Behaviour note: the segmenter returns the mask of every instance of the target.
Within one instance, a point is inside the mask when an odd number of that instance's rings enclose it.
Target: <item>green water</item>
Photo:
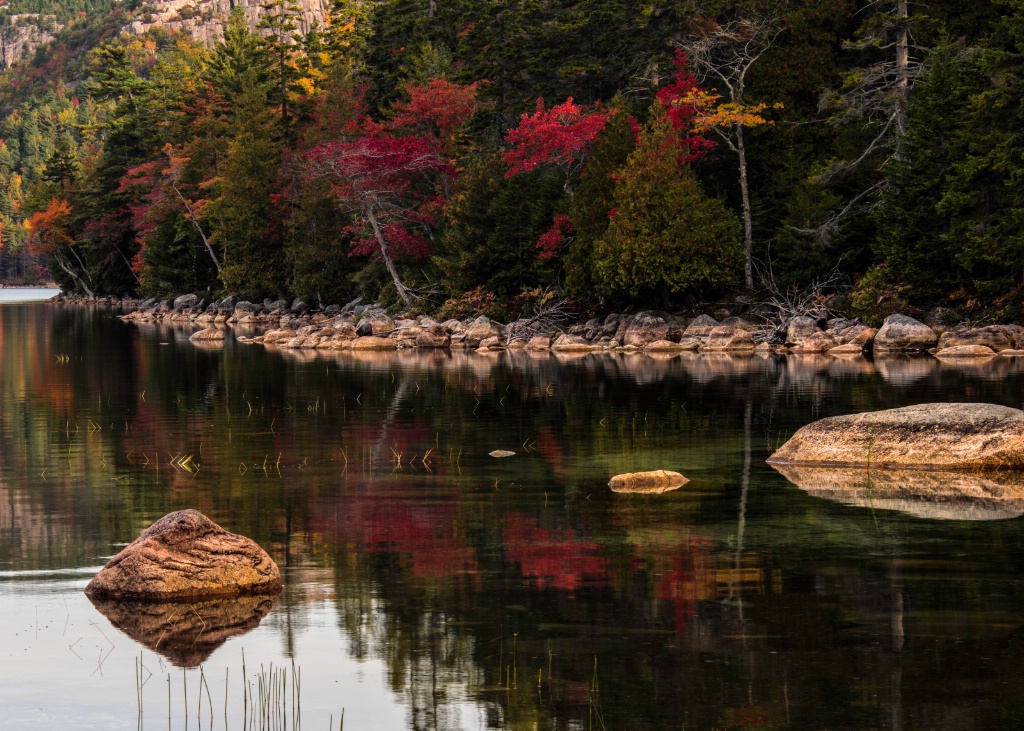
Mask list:
[[[1024,366],[1005,358],[983,366],[946,366],[932,359],[881,362],[711,357],[588,356],[576,358],[435,353],[310,356],[227,342],[214,350],[190,345],[187,330],[127,327],[106,311],[39,305],[0,306],[0,728],[326,728],[344,712],[347,729],[1006,728],[1024,723],[1024,536],[1021,519],[970,520],[958,506],[902,511],[817,498],[790,483],[763,462],[797,427],[824,416],[932,401],[983,401],[1021,407]],[[80,593],[93,572],[154,519],[180,508],[195,508],[263,545],[281,565],[287,587],[257,627],[233,636],[215,636],[216,608],[194,607],[206,630],[182,643],[122,632]],[[605,484],[617,472],[662,468],[683,472],[692,482],[663,495],[614,495]],[[284,721],[253,719],[243,699],[272,664],[289,675]],[[301,719],[291,715],[292,665],[301,670]],[[493,449],[516,451],[514,458],[491,459]]]

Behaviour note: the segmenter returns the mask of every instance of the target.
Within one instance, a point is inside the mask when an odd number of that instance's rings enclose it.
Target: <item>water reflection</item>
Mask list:
[[[864,510],[817,498],[849,493],[837,477],[819,492],[797,489],[762,461],[799,426],[825,416],[939,400],[982,401],[1018,406],[1024,380],[1018,366],[992,362],[1000,377],[942,366],[935,361],[681,355],[662,359],[590,354],[564,362],[551,355],[429,352],[306,354],[242,345],[229,337],[218,350],[196,349],[183,328],[131,328],[99,311],[0,307],[0,570],[14,574],[98,566],[153,520],[177,508],[195,508],[266,547],[287,576],[285,590],[259,626],[203,656],[207,668],[245,654],[256,664],[271,645],[303,668],[304,717],[322,702],[323,722],[344,703],[352,727],[371,727],[384,711],[406,728],[573,728],[604,727],[987,728],[1014,726],[1024,714],[1024,673],[1017,662],[1024,606],[1021,520],[964,520],[1019,514],[1013,491],[984,484],[969,510],[933,486],[894,510]],[[0,628],[0,648],[17,655],[19,675],[52,675],[11,695],[13,664],[0,687],[0,706],[39,709],[55,682],[77,688],[76,664],[52,662],[21,641],[47,586],[69,591],[55,580],[14,581],[0,577],[0,609],[19,619]],[[114,652],[103,666],[128,678],[123,684],[98,687],[64,726],[126,702],[128,716],[95,723],[110,728],[135,719],[131,652]],[[665,468],[683,472],[692,482],[655,498],[611,494],[606,485],[612,475]],[[184,617],[132,609],[110,620],[137,633],[144,645]],[[334,682],[377,666],[381,675],[340,698]],[[871,505],[901,498],[874,481]],[[488,458],[494,448],[517,451],[513,460]],[[361,718],[356,709],[362,698],[374,700]],[[69,659],[68,640],[53,647]],[[147,647],[166,650],[167,636]],[[245,625],[244,612],[226,626]]]
[[[166,603],[162,602],[120,601],[89,596],[90,601],[116,628],[132,639],[166,658],[178,667],[197,667],[230,638],[239,636],[256,628],[273,607],[276,596],[244,596],[206,601]]]
[[[804,467],[791,465],[779,465],[774,468],[807,494],[848,504],[882,510],[896,510],[923,518],[942,520],[1000,520],[1018,517],[1024,513],[1024,474],[1017,472],[981,473],[889,469],[871,470],[860,468]]]

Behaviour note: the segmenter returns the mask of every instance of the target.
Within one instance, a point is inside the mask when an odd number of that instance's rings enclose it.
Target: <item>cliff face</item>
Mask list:
[[[10,25],[0,26],[0,70],[6,70],[16,61],[33,53],[36,47],[54,39],[54,34],[59,31],[61,26],[53,21],[52,16],[45,18],[36,14],[10,15]]]
[[[126,32],[141,35],[153,28],[160,27],[170,30],[187,33],[206,47],[212,47],[221,36],[226,19],[236,6],[242,9],[250,27],[254,29],[266,13],[259,5],[266,0],[159,0],[143,3],[136,14],[136,20],[122,29]],[[302,14],[297,20],[297,32],[304,34],[309,31],[314,22],[324,26],[330,0],[296,0]]]

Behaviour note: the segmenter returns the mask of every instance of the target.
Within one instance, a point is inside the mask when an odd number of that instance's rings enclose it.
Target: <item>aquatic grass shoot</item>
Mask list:
[[[240,717],[242,731],[301,731],[302,679],[301,668],[292,661],[289,666],[260,665],[258,671],[249,676],[243,650],[241,664],[242,692],[234,698],[241,703],[236,720]],[[187,729],[192,718],[200,728],[214,729],[214,697],[203,665],[199,665],[194,692],[195,703],[190,708],[189,699],[190,674],[187,668],[182,668],[180,717],[176,717],[172,680],[174,670],[167,668],[167,728],[171,729],[177,720]],[[154,675],[144,663],[142,652],[135,661],[135,679],[139,730],[143,727],[145,704],[144,688]],[[231,675],[229,666],[225,671],[223,695],[223,722],[225,730],[231,728],[230,680]],[[341,724],[338,728],[343,728],[344,712],[342,707]],[[329,728],[334,729],[332,713]]]

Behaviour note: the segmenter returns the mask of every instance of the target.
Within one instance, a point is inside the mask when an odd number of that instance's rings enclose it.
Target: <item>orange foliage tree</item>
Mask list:
[[[28,244],[33,254],[46,257],[66,272],[87,295],[93,296],[93,292],[86,282],[90,277],[87,266],[76,250],[74,241],[68,231],[72,209],[68,202],[54,197],[45,210],[34,213],[25,224],[29,234]]]

